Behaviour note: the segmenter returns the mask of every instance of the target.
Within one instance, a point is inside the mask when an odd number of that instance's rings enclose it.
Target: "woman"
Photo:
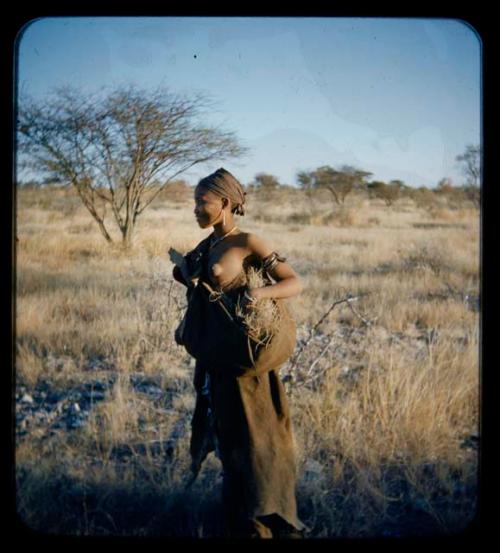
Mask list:
[[[249,368],[240,330],[237,326],[234,306],[238,304],[248,311],[256,308],[264,298],[284,299],[301,293],[302,285],[293,269],[259,237],[237,228],[233,214],[244,215],[245,192],[232,174],[222,168],[199,182],[195,190],[195,218],[202,229],[213,227],[213,233],[185,256],[183,267],[174,266],[174,278],[188,287],[188,311],[184,326],[176,338],[196,359],[194,382],[197,398],[192,424],[191,448],[193,477],[197,474],[203,460],[209,451],[216,449],[223,466],[223,503],[229,535],[261,537],[298,537],[305,527],[297,516],[295,493],[295,460],[293,439],[288,404],[278,372],[279,366],[292,354],[295,343],[295,325],[285,306],[284,319],[290,331],[281,332],[281,342],[262,355],[258,363]],[[273,279],[267,278],[264,286],[248,287],[249,267],[262,270]]]

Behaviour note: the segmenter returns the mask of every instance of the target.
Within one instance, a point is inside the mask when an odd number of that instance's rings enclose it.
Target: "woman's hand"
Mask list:
[[[253,289],[247,288],[244,293],[243,296],[245,307],[250,308],[254,307],[258,300],[260,299],[259,288],[255,288]]]

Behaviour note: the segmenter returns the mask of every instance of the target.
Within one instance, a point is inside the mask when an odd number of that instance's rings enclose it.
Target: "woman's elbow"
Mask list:
[[[296,291],[295,295],[299,295],[303,291],[304,287],[302,280],[298,277],[296,275],[295,279],[295,283]]]

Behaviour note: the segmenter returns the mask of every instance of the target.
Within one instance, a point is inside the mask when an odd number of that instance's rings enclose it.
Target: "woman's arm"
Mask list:
[[[273,279],[278,282],[274,284],[258,288],[249,289],[249,295],[256,300],[267,298],[287,298],[297,295],[304,289],[301,280],[289,264],[285,262],[279,262],[271,269],[268,272]],[[262,260],[269,256],[273,251],[265,242],[262,238],[250,233],[248,237],[247,245],[253,255]]]

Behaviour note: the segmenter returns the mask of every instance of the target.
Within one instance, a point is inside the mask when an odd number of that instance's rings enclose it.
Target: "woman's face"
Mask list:
[[[198,186],[195,189],[194,199],[195,203],[194,213],[198,223],[201,228],[206,228],[216,223],[219,218],[223,204],[222,198],[210,191],[202,187]]]

